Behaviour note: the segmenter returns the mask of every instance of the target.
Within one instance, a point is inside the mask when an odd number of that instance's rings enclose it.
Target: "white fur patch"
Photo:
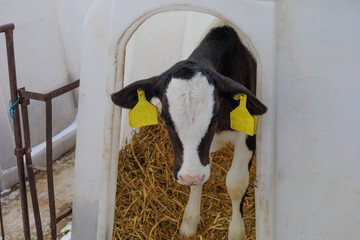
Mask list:
[[[196,235],[197,231],[197,225],[199,224],[200,220],[200,212],[201,196],[202,188],[203,184],[196,186],[191,186],[190,189],[190,194],[189,198],[184,214],[182,222],[179,233],[184,238],[190,237],[194,237]]]
[[[197,150],[203,137],[204,137],[210,124],[213,113],[214,101],[214,86],[209,83],[206,77],[199,73],[189,80],[174,78],[169,83],[166,94],[169,104],[169,112],[174,123],[176,131],[183,145],[184,151],[183,160],[183,164],[177,176],[184,175],[189,175],[193,176],[198,175],[205,175],[205,180],[208,179],[210,171],[210,164],[203,166],[200,161]]]
[[[236,132],[236,137],[234,143],[234,157],[230,168],[227,174],[226,179],[226,184],[228,192],[232,202],[232,216],[231,221],[229,227],[229,239],[245,239],[245,231],[244,222],[242,217],[240,213],[240,205],[242,198],[245,193],[249,183],[249,175],[248,164],[252,156],[252,151],[249,150],[246,145],[246,141],[247,137],[245,133]]]
[[[227,144],[233,144],[237,136],[238,132],[234,131],[226,130],[228,131],[221,131],[220,133],[216,133],[211,144],[210,151],[212,153],[219,150],[221,148]]]

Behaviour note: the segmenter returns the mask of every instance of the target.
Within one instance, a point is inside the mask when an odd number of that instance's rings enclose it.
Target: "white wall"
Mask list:
[[[360,239],[360,130],[359,126],[360,118],[359,104],[360,74],[360,29],[355,23],[360,22],[360,1],[336,1],[284,0],[279,3],[277,9],[277,100],[276,163],[276,232],[275,239],[333,240],[338,239]]]
[[[26,90],[45,93],[79,78],[80,66],[81,33],[83,18],[92,0],[60,1],[35,0],[30,2],[22,0],[0,1],[0,24],[15,23],[14,38],[15,56],[18,87],[26,86]],[[12,121],[8,112],[8,103],[10,96],[5,41],[2,33],[0,39],[0,111],[2,112],[0,120],[0,141],[1,145],[0,164],[0,188],[4,189],[16,183],[17,179],[16,162],[13,154],[14,144],[12,129]],[[75,100],[74,93],[68,93],[53,100],[53,135],[57,134],[74,122],[77,110],[77,105]],[[32,146],[36,146],[45,140],[45,104],[31,99],[29,109],[29,115]],[[74,128],[61,143],[55,144],[54,157],[60,154],[75,145],[75,133]],[[43,149],[37,148],[39,151],[32,153],[36,164],[44,164],[44,154]]]
[[[93,0],[77,0],[73,1],[61,0],[56,0],[54,1],[56,9],[61,37],[63,43],[66,62],[67,67],[69,76],[70,79],[75,80],[80,78],[81,49],[83,21],[88,10]],[[74,92],[76,105],[78,98],[78,88]]]

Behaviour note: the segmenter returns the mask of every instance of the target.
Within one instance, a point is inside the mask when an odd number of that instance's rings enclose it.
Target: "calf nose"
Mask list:
[[[181,175],[179,176],[180,180],[180,183],[186,185],[198,185],[202,183],[205,178],[205,175],[200,176],[200,175],[193,176],[187,175]]]

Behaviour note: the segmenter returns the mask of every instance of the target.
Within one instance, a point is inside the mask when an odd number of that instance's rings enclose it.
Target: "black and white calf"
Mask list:
[[[229,228],[229,239],[244,239],[245,235],[244,223],[240,211],[240,206],[249,182],[248,164],[255,148],[255,138],[230,129],[230,112],[239,105],[239,101],[233,100],[233,96],[239,93],[247,94],[247,108],[252,115],[260,115],[266,113],[266,107],[255,97],[256,77],[256,63],[251,54],[242,43],[234,29],[229,26],[222,26],[211,30],[187,60],[181,61],[162,74],[148,79],[137,81],[127,86],[119,92],[112,94],[112,101],[117,105],[127,108],[133,108],[138,101],[137,89],[143,89],[149,102],[154,96],[160,99],[162,106],[162,113],[173,149],[173,168],[175,177],[180,184],[191,185],[190,197],[186,208],[180,230],[180,236],[195,236],[200,218],[200,201],[203,182],[208,180],[210,172],[210,152],[216,151],[225,144],[234,143],[234,158],[226,179],[226,186],[232,201],[232,218]]]

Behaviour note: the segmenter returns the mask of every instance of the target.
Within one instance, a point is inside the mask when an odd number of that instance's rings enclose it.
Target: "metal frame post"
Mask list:
[[[30,100],[27,98],[21,98],[21,109],[23,125],[24,140],[25,148],[25,156],[28,175],[32,204],[33,208],[36,227],[36,231],[38,240],[42,240],[43,238],[43,234],[41,220],[40,212],[37,195],[36,186],[35,182],[33,169],[30,167],[32,166],[31,149],[30,130],[29,126],[28,107],[26,107],[30,104]],[[25,90],[25,88],[21,89]]]
[[[30,239],[30,228],[29,221],[28,206],[26,194],[25,173],[23,158],[24,153],[24,149],[22,145],[21,128],[20,121],[19,108],[17,103],[14,107],[13,121],[15,140],[15,153],[17,160],[17,165],[19,180],[20,194],[22,213],[23,220],[24,234],[25,240]],[[14,24],[8,24],[0,27],[0,32],[5,32],[7,52],[8,65],[11,102],[14,103],[18,100],[17,87],[16,73],[15,62],[14,45],[13,40],[13,31],[15,27]]]
[[[1,201],[1,196],[0,198],[0,220],[1,234],[2,239],[5,239],[5,236],[3,224],[2,212]]]

